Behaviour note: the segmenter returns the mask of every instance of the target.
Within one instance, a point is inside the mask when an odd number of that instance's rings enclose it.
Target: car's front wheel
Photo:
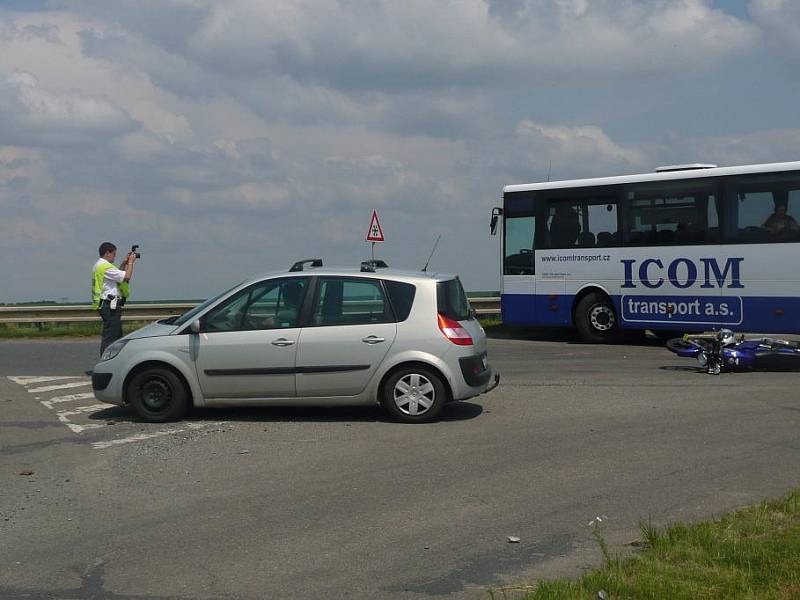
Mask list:
[[[385,409],[396,420],[408,423],[421,423],[434,421],[438,418],[447,399],[447,392],[441,377],[430,369],[415,365],[400,368],[389,377],[384,386],[382,404]]]
[[[165,422],[177,420],[184,416],[188,409],[189,403],[189,397],[184,383],[177,374],[168,368],[152,367],[139,372],[128,382],[127,395],[128,401],[138,415],[144,420],[150,422]]]

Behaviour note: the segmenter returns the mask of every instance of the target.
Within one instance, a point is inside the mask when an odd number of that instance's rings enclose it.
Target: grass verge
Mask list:
[[[577,580],[550,580],[538,582],[531,591],[520,594],[502,590],[489,592],[493,598],[515,598],[525,600],[597,599],[601,590],[608,599],[659,599],[682,600],[736,598],[783,600],[800,598],[800,490],[795,490],[782,499],[765,502],[727,514],[716,520],[694,524],[679,523],[662,529],[646,523],[640,524],[643,549],[639,554],[625,559],[610,554],[600,533],[596,534],[605,563],[603,567],[588,573]]]

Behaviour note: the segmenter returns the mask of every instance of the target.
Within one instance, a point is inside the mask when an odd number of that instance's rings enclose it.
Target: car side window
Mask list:
[[[411,311],[417,287],[412,284],[401,282],[388,280],[384,280],[384,285],[387,291],[397,322],[402,322],[407,319]]]
[[[273,280],[258,283],[238,293],[208,313],[203,320],[203,331],[210,332],[261,330],[292,328],[299,326],[300,309],[309,281],[301,277],[282,280]]]
[[[355,279],[333,277],[319,279],[319,293],[313,316],[313,326],[352,325],[389,322],[393,321],[380,281],[368,279]]]

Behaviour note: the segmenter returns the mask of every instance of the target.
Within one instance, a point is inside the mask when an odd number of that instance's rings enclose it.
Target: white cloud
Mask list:
[[[765,38],[772,47],[784,56],[788,54],[795,64],[800,55],[800,4],[794,0],[751,0],[750,11],[755,22],[761,27],[765,34]]]
[[[34,75],[22,71],[8,76],[4,82],[0,82],[0,97],[4,100],[0,105],[0,123],[4,124],[6,141],[15,140],[16,145],[23,146],[74,144],[91,143],[98,135],[116,136],[137,127],[131,118],[120,108],[102,97],[91,96],[75,90],[49,89],[41,84]]]
[[[146,247],[136,287],[138,297],[203,296],[251,271],[287,265],[296,259],[317,254],[332,262],[355,264],[369,252],[362,239],[373,207],[379,210],[388,241],[380,250],[393,265],[422,265],[438,233],[444,235],[435,260],[438,268],[462,272],[468,288],[497,289],[497,245],[485,235],[488,208],[497,203],[503,184],[544,180],[551,165],[553,179],[646,171],[689,154],[722,164],[783,159],[797,147],[797,135],[749,118],[751,107],[739,106],[742,136],[697,133],[681,112],[668,113],[673,91],[682,94],[680,106],[694,107],[696,86],[706,90],[749,75],[736,69],[740,56],[756,56],[759,27],[718,10],[710,0],[411,0],[407,2],[336,0],[142,0],[133,4],[95,0],[51,1],[58,11],[5,13],[0,28],[0,244],[5,256],[26,256],[50,275],[3,290],[0,301],[11,299],[84,294],[86,265],[76,265],[76,274],[53,268],[49,258],[66,247],[85,249],[88,263],[101,237]],[[760,0],[753,4],[759,26],[775,32],[795,14],[790,4]],[[735,95],[702,98],[725,114]],[[173,275],[203,271],[203,278]]]
[[[625,148],[615,143],[598,127],[589,125],[585,126],[571,127],[560,125],[544,125],[525,119],[516,126],[516,139],[521,146],[527,148],[529,153],[534,156],[549,156],[564,164],[585,165],[588,172],[607,171],[613,168],[622,169],[634,167],[638,168],[644,165],[645,158],[641,150],[634,148]]]
[[[230,0],[223,2],[166,3],[149,5],[153,12],[192,11],[169,38],[159,29],[148,38],[165,53],[159,64],[147,66],[158,73],[166,65],[184,64],[183,70],[201,68],[226,79],[257,79],[277,75],[298,81],[314,82],[343,91],[374,90],[387,91],[483,86],[487,81],[508,82],[531,77],[623,77],[629,72],[659,73],[709,69],[721,60],[750,48],[756,39],[755,27],[712,7],[711,0],[593,0],[530,0],[503,4],[484,0],[341,2],[337,0]],[[147,36],[139,11],[84,2],[86,14],[113,16],[117,22]],[[138,64],[156,51],[152,48],[122,48],[128,41],[108,39],[102,50],[116,59]],[[185,87],[184,71],[176,72],[175,90]],[[163,85],[170,86],[168,77],[160,76]]]
[[[671,146],[683,148],[686,153],[704,158],[708,161],[721,166],[727,166],[800,160],[800,128],[787,128],[774,130],[755,131],[739,135],[724,136],[705,138],[679,138],[671,141]]]

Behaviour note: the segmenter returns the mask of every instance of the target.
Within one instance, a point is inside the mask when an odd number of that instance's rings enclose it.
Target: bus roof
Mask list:
[[[526,184],[508,185],[503,188],[503,193],[585,187],[604,186],[655,181],[678,180],[737,175],[800,170],[800,161],[760,164],[726,167],[702,168],[607,177],[569,180]]]

